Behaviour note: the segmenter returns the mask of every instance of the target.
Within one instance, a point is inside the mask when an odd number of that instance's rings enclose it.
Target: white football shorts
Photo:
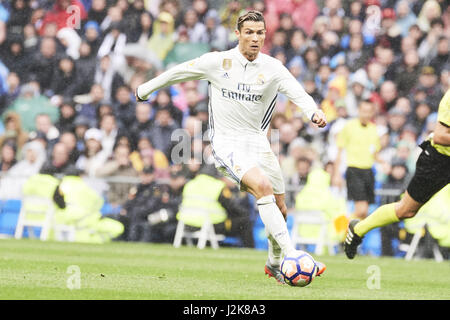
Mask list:
[[[241,181],[246,172],[255,167],[259,167],[266,174],[270,181],[275,194],[285,194],[285,185],[281,169],[277,158],[271,149],[268,141],[260,143],[255,143],[255,140],[246,143],[241,140],[237,141],[231,141],[228,139],[214,139],[214,144],[212,144],[213,155],[215,160],[215,166],[223,175],[232,180],[240,186],[241,190],[244,190]]]

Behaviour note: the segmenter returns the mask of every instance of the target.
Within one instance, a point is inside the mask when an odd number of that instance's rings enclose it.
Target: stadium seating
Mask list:
[[[42,228],[39,236],[40,240],[47,240],[51,231],[55,211],[55,207],[51,199],[44,197],[27,195],[23,199],[23,203],[20,212],[14,236],[17,240],[23,238],[24,229],[27,228],[29,229],[37,227]],[[29,233],[29,236],[34,237],[34,231]]]
[[[315,245],[315,254],[320,255],[324,254],[325,250],[323,249],[326,247],[330,255],[335,255],[335,246],[339,244],[330,239],[328,230],[329,222],[324,218],[324,214],[322,211],[304,210],[291,212],[290,214],[293,216],[294,221],[292,229],[292,234],[291,236],[293,245],[296,247],[299,245]],[[304,236],[299,232],[300,226],[304,226],[306,225],[319,226],[319,237],[312,237]]]
[[[192,227],[186,224],[183,218],[178,218],[178,222],[173,244],[175,248],[176,247],[180,247],[184,238],[188,245],[192,245],[194,239],[197,239],[197,248],[201,249],[205,248],[207,242],[209,241],[212,248],[217,249],[219,248],[219,241],[224,240],[226,236],[222,235],[215,234],[214,226],[210,218],[210,212],[201,207],[190,207],[188,208],[181,206],[179,211],[190,216],[192,215],[199,217],[202,222],[200,229]],[[206,198],[202,201],[211,201]]]

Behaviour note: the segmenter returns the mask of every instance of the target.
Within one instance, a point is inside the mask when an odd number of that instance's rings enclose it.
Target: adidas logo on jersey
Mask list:
[[[222,78],[229,79],[229,76],[227,72],[225,72],[222,76]]]

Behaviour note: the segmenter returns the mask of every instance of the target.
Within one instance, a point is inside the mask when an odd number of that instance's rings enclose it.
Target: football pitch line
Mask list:
[[[302,288],[278,284],[275,280],[266,278],[263,270],[267,252],[249,249],[222,248],[218,250],[183,247],[177,249],[168,244],[126,243],[115,242],[101,245],[52,242],[43,242],[36,240],[9,240],[0,240],[0,300],[31,299],[82,299],[99,300],[110,299],[183,300],[305,300],[328,299],[378,299],[391,300],[428,299],[450,299],[450,266],[448,261],[440,263],[430,260],[411,261],[407,262],[402,259],[366,257],[359,256],[350,262],[343,255],[314,257],[328,265],[324,275],[315,279],[309,286]]]

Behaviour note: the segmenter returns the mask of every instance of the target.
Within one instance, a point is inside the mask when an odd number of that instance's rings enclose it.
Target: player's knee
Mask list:
[[[399,219],[405,219],[414,217],[417,213],[417,211],[409,210],[403,210],[401,211],[397,211],[396,213]]]
[[[405,219],[414,217],[417,213],[417,210],[415,210],[406,206],[402,205],[401,201],[396,207],[395,210],[396,214],[399,219]]]
[[[265,178],[262,178],[257,182],[255,191],[261,196],[265,196],[273,194],[273,189],[271,184],[269,180]]]

